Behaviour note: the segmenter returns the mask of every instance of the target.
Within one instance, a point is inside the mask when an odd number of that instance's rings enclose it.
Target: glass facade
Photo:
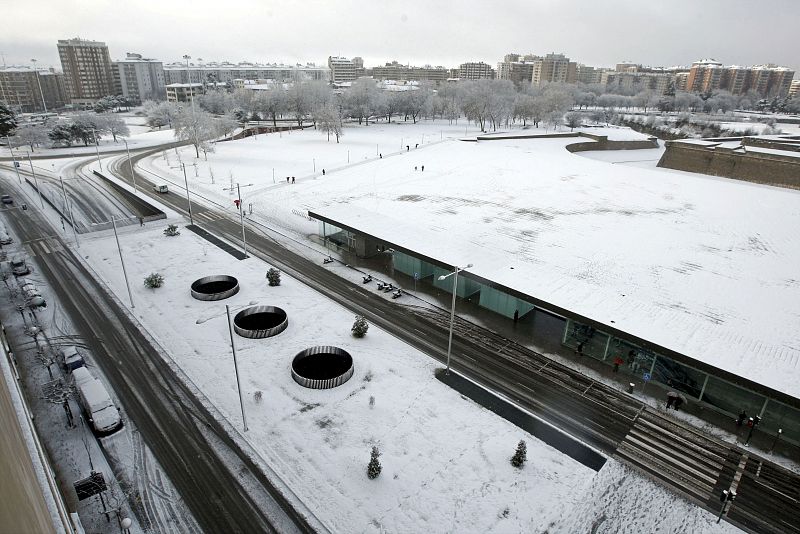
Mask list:
[[[749,416],[762,415],[761,431],[774,435],[781,427],[783,439],[800,444],[800,411],[775,400],[769,400],[764,396],[660,354],[571,319],[566,319],[560,341],[562,345],[582,354],[604,362],[609,365],[618,365],[618,372],[643,381],[645,374],[650,374],[650,380],[684,393],[688,397],[713,409],[734,418],[744,409]],[[516,310],[521,317],[535,309],[533,304],[502,291],[459,275],[456,293],[459,297],[467,298],[480,293],[480,306],[512,319]],[[396,250],[393,254],[393,268],[420,280],[431,277],[434,286],[450,293],[453,287],[452,276],[442,281],[437,278],[453,272]],[[319,221],[320,235],[327,241],[353,250],[356,235],[330,224]],[[558,338],[554,336],[553,342],[558,343]]]
[[[534,305],[530,303],[491,287],[481,284],[480,287],[480,300],[479,305],[509,318],[513,318],[516,310],[521,318],[529,312],[534,309]]]

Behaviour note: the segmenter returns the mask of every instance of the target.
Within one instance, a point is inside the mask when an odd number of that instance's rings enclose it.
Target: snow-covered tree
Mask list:
[[[379,100],[379,90],[376,85],[374,80],[369,78],[360,78],[354,82],[344,95],[345,100],[344,104],[348,114],[352,119],[357,119],[359,124],[362,124],[365,118],[368,126],[369,117],[373,114]]]
[[[302,126],[303,120],[308,116],[311,111],[311,100],[309,92],[306,85],[298,77],[293,83],[286,93],[288,110],[294,117],[297,122],[298,126]]]
[[[143,110],[146,118],[146,123],[152,128],[160,128],[164,126],[172,127],[172,121],[178,111],[175,104],[168,102],[164,102],[146,101],[143,106]]]
[[[11,136],[17,126],[16,114],[4,103],[0,101],[0,137]]]
[[[103,125],[104,132],[105,131],[112,134],[114,142],[117,143],[117,136],[127,137],[131,134],[129,128],[122,118],[112,115],[110,116],[106,116],[98,117],[99,123]]]
[[[373,446],[371,450],[370,459],[367,468],[367,475],[369,479],[373,479],[377,478],[380,474],[382,470],[382,466],[379,460],[380,452],[377,446]]]
[[[281,281],[281,274],[279,270],[274,268],[270,268],[267,273],[266,276],[269,286],[279,286]]]
[[[581,113],[573,112],[569,112],[564,116],[564,120],[567,127],[572,131],[577,127],[581,127],[583,120],[583,116]]]
[[[328,142],[332,133],[334,135],[338,144],[343,132],[342,120],[339,114],[339,111],[333,102],[329,102],[326,106],[315,111],[315,121],[320,129],[327,134]]]
[[[259,91],[253,106],[265,117],[269,117],[273,123],[273,127],[277,127],[277,118],[287,112],[287,101],[286,92],[281,86],[277,86],[267,91]]]
[[[522,468],[526,461],[527,449],[526,442],[522,439],[518,444],[515,453],[512,457],[510,461],[512,465],[517,468]]]
[[[44,125],[37,124],[23,127],[18,129],[11,141],[15,146],[21,146],[26,145],[30,147],[31,151],[34,151],[34,147],[47,143],[49,139],[48,134],[48,128]]]
[[[354,337],[361,338],[365,336],[368,331],[369,325],[365,317],[360,315],[355,316],[355,321],[351,329],[352,334]]]
[[[220,135],[220,127],[210,113],[200,109],[193,110],[188,107],[182,107],[178,112],[173,119],[173,124],[176,138],[180,140],[189,141],[195,148],[197,157],[199,158],[199,151],[204,142],[209,141]]]

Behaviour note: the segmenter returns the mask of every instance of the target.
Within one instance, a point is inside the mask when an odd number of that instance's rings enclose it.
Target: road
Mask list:
[[[670,418],[650,408],[631,396],[467,321],[458,320],[453,340],[453,368],[609,455],[634,467],[714,513],[718,512],[720,491],[737,487],[739,496],[726,515],[726,519],[751,532],[800,532],[800,476],[759,457],[745,449],[707,436],[676,419]],[[400,305],[381,296],[368,286],[352,285],[322,265],[289,250],[270,235],[266,227],[259,226],[257,232],[248,231],[247,243],[252,252],[292,276],[440,361],[446,358],[448,314],[441,311],[421,309]],[[205,229],[234,243],[240,243],[241,227],[221,210],[192,202],[192,211]],[[181,193],[171,193],[157,198],[177,211],[188,215],[187,201]],[[119,163],[118,174],[130,180],[127,163]],[[137,172],[137,183],[147,183],[148,174]],[[132,157],[135,162],[153,152],[149,151]]]
[[[247,454],[241,452],[224,428],[183,383],[162,356],[163,352],[138,326],[119,302],[108,297],[106,290],[85,267],[76,255],[50,226],[38,210],[7,209],[2,211],[7,223],[23,243],[50,242],[50,247],[35,247],[40,274],[46,279],[88,347],[125,409],[162,467],[205,532],[255,533],[280,531],[295,532],[313,532],[307,520],[295,512],[281,494],[277,492]],[[265,495],[251,496],[242,486],[240,475],[232,474],[230,467],[247,471],[282,508],[276,517],[268,517],[255,501],[263,502]],[[12,182],[6,177],[6,189],[17,189],[16,180]],[[206,439],[209,432],[214,440]],[[18,199],[24,196],[17,190]],[[208,443],[216,441],[216,448]],[[234,466],[228,464],[232,457]]]

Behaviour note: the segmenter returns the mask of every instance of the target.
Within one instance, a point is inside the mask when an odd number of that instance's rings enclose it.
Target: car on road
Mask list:
[[[12,273],[16,276],[21,276],[26,275],[30,273],[30,269],[26,262],[23,258],[15,257],[10,262]]]
[[[12,197],[11,196],[7,194],[3,194],[0,198],[0,202],[7,205],[12,205],[14,201]]]
[[[154,185],[153,188],[154,191],[161,194],[165,194],[168,193],[168,186],[166,185]]]

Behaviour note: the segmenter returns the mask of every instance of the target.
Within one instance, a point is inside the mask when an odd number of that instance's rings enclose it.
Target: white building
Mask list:
[[[197,96],[203,94],[203,84],[199,83],[184,84],[178,83],[165,85],[167,102],[183,102],[192,101]]]
[[[117,92],[137,104],[147,100],[163,100],[165,96],[165,76],[162,62],[152,59],[143,58],[140,54],[128,53],[126,59],[112,62],[112,71]]]

